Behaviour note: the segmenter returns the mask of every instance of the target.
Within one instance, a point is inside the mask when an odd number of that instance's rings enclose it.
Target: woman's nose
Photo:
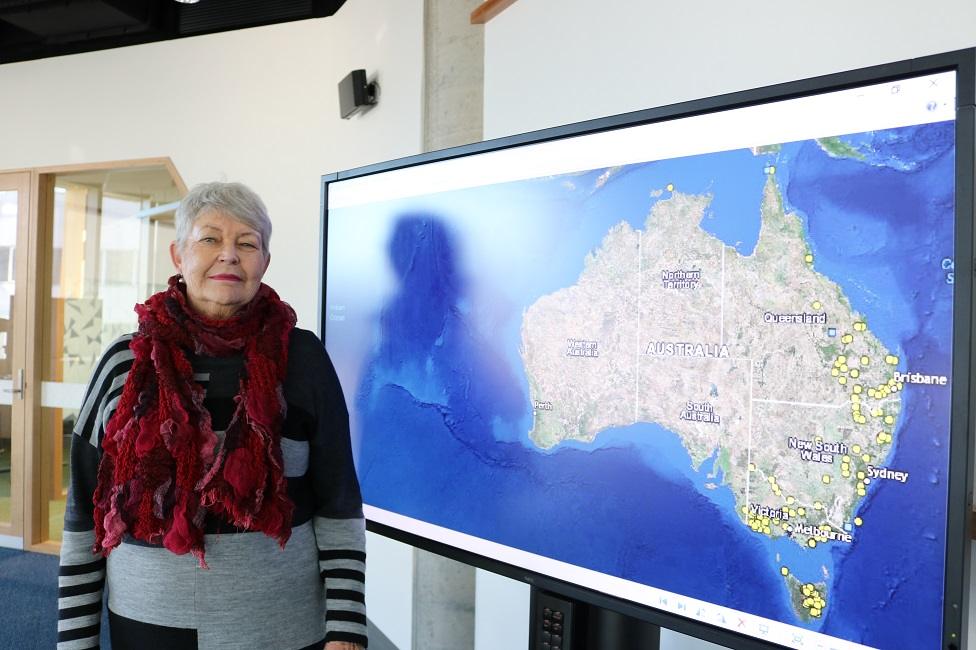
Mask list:
[[[220,253],[220,257],[221,261],[235,263],[239,261],[239,255],[238,257],[236,246],[230,244],[222,246]]]

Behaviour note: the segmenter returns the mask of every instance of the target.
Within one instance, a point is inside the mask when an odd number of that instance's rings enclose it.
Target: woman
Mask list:
[[[197,185],[181,202],[176,214],[177,239],[169,249],[178,274],[169,280],[169,288],[137,306],[139,330],[112,343],[94,370],[74,433],[59,577],[59,649],[98,648],[103,586],[107,583],[110,633],[114,650],[241,648],[355,650],[367,646],[364,598],[365,541],[360,492],[351,454],[346,406],[335,370],[316,335],[295,327],[295,313],[261,280],[270,262],[271,225],[260,197],[238,182]]]

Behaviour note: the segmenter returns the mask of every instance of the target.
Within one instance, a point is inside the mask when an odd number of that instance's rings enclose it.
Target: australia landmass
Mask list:
[[[817,270],[799,216],[785,212],[774,167],[770,166],[760,206],[761,226],[755,251],[745,256],[700,228],[711,197],[672,192],[654,203],[641,231],[623,221],[610,229],[597,249],[588,255],[576,283],[539,299],[525,311],[521,332],[521,353],[528,377],[535,416],[529,439],[545,450],[568,440],[591,442],[602,430],[643,422],[656,423],[680,436],[695,469],[715,454],[724,480],[735,496],[737,517],[756,534],[790,539],[808,549],[824,543],[851,544],[862,521],[855,515],[871,480],[892,479],[893,470],[883,466],[901,407],[898,358],[881,343],[835,282]],[[800,618],[820,618],[828,604],[826,583],[803,582],[784,567],[784,578]]]

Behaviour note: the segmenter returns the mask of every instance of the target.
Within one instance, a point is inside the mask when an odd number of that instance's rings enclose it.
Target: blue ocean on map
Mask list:
[[[787,210],[800,216],[815,270],[834,281],[876,336],[899,360],[898,370],[951,376],[954,150],[951,122],[841,137],[855,155],[833,155],[815,141],[681,158],[461,190],[364,209],[346,208],[329,213],[336,225],[376,223],[377,256],[386,258],[389,280],[380,294],[365,292],[357,259],[329,266],[329,303],[341,305],[343,318],[326,330],[326,341],[343,382],[351,413],[364,498],[368,504],[499,543],[644,584],[880,648],[938,647],[941,638],[949,401],[946,387],[907,386],[887,466],[909,472],[909,482],[874,481],[855,514],[864,520],[851,544],[829,543],[809,550],[786,538],[770,539],[744,526],[715,453],[696,467],[678,435],[650,421],[599,431],[591,443],[577,440],[541,450],[528,436],[533,420],[528,378],[519,358],[521,314],[542,296],[572,285],[610,228],[621,221],[643,231],[654,203],[678,192],[712,197],[700,228],[748,257],[758,242],[763,186],[773,174]],[[827,583],[828,605],[822,618],[803,622],[794,610],[779,570],[783,564],[802,580]]]

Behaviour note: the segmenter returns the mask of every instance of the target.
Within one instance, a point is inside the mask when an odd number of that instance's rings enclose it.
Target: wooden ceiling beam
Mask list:
[[[471,24],[485,24],[504,10],[513,4],[517,0],[486,0],[471,12],[470,21]]]

